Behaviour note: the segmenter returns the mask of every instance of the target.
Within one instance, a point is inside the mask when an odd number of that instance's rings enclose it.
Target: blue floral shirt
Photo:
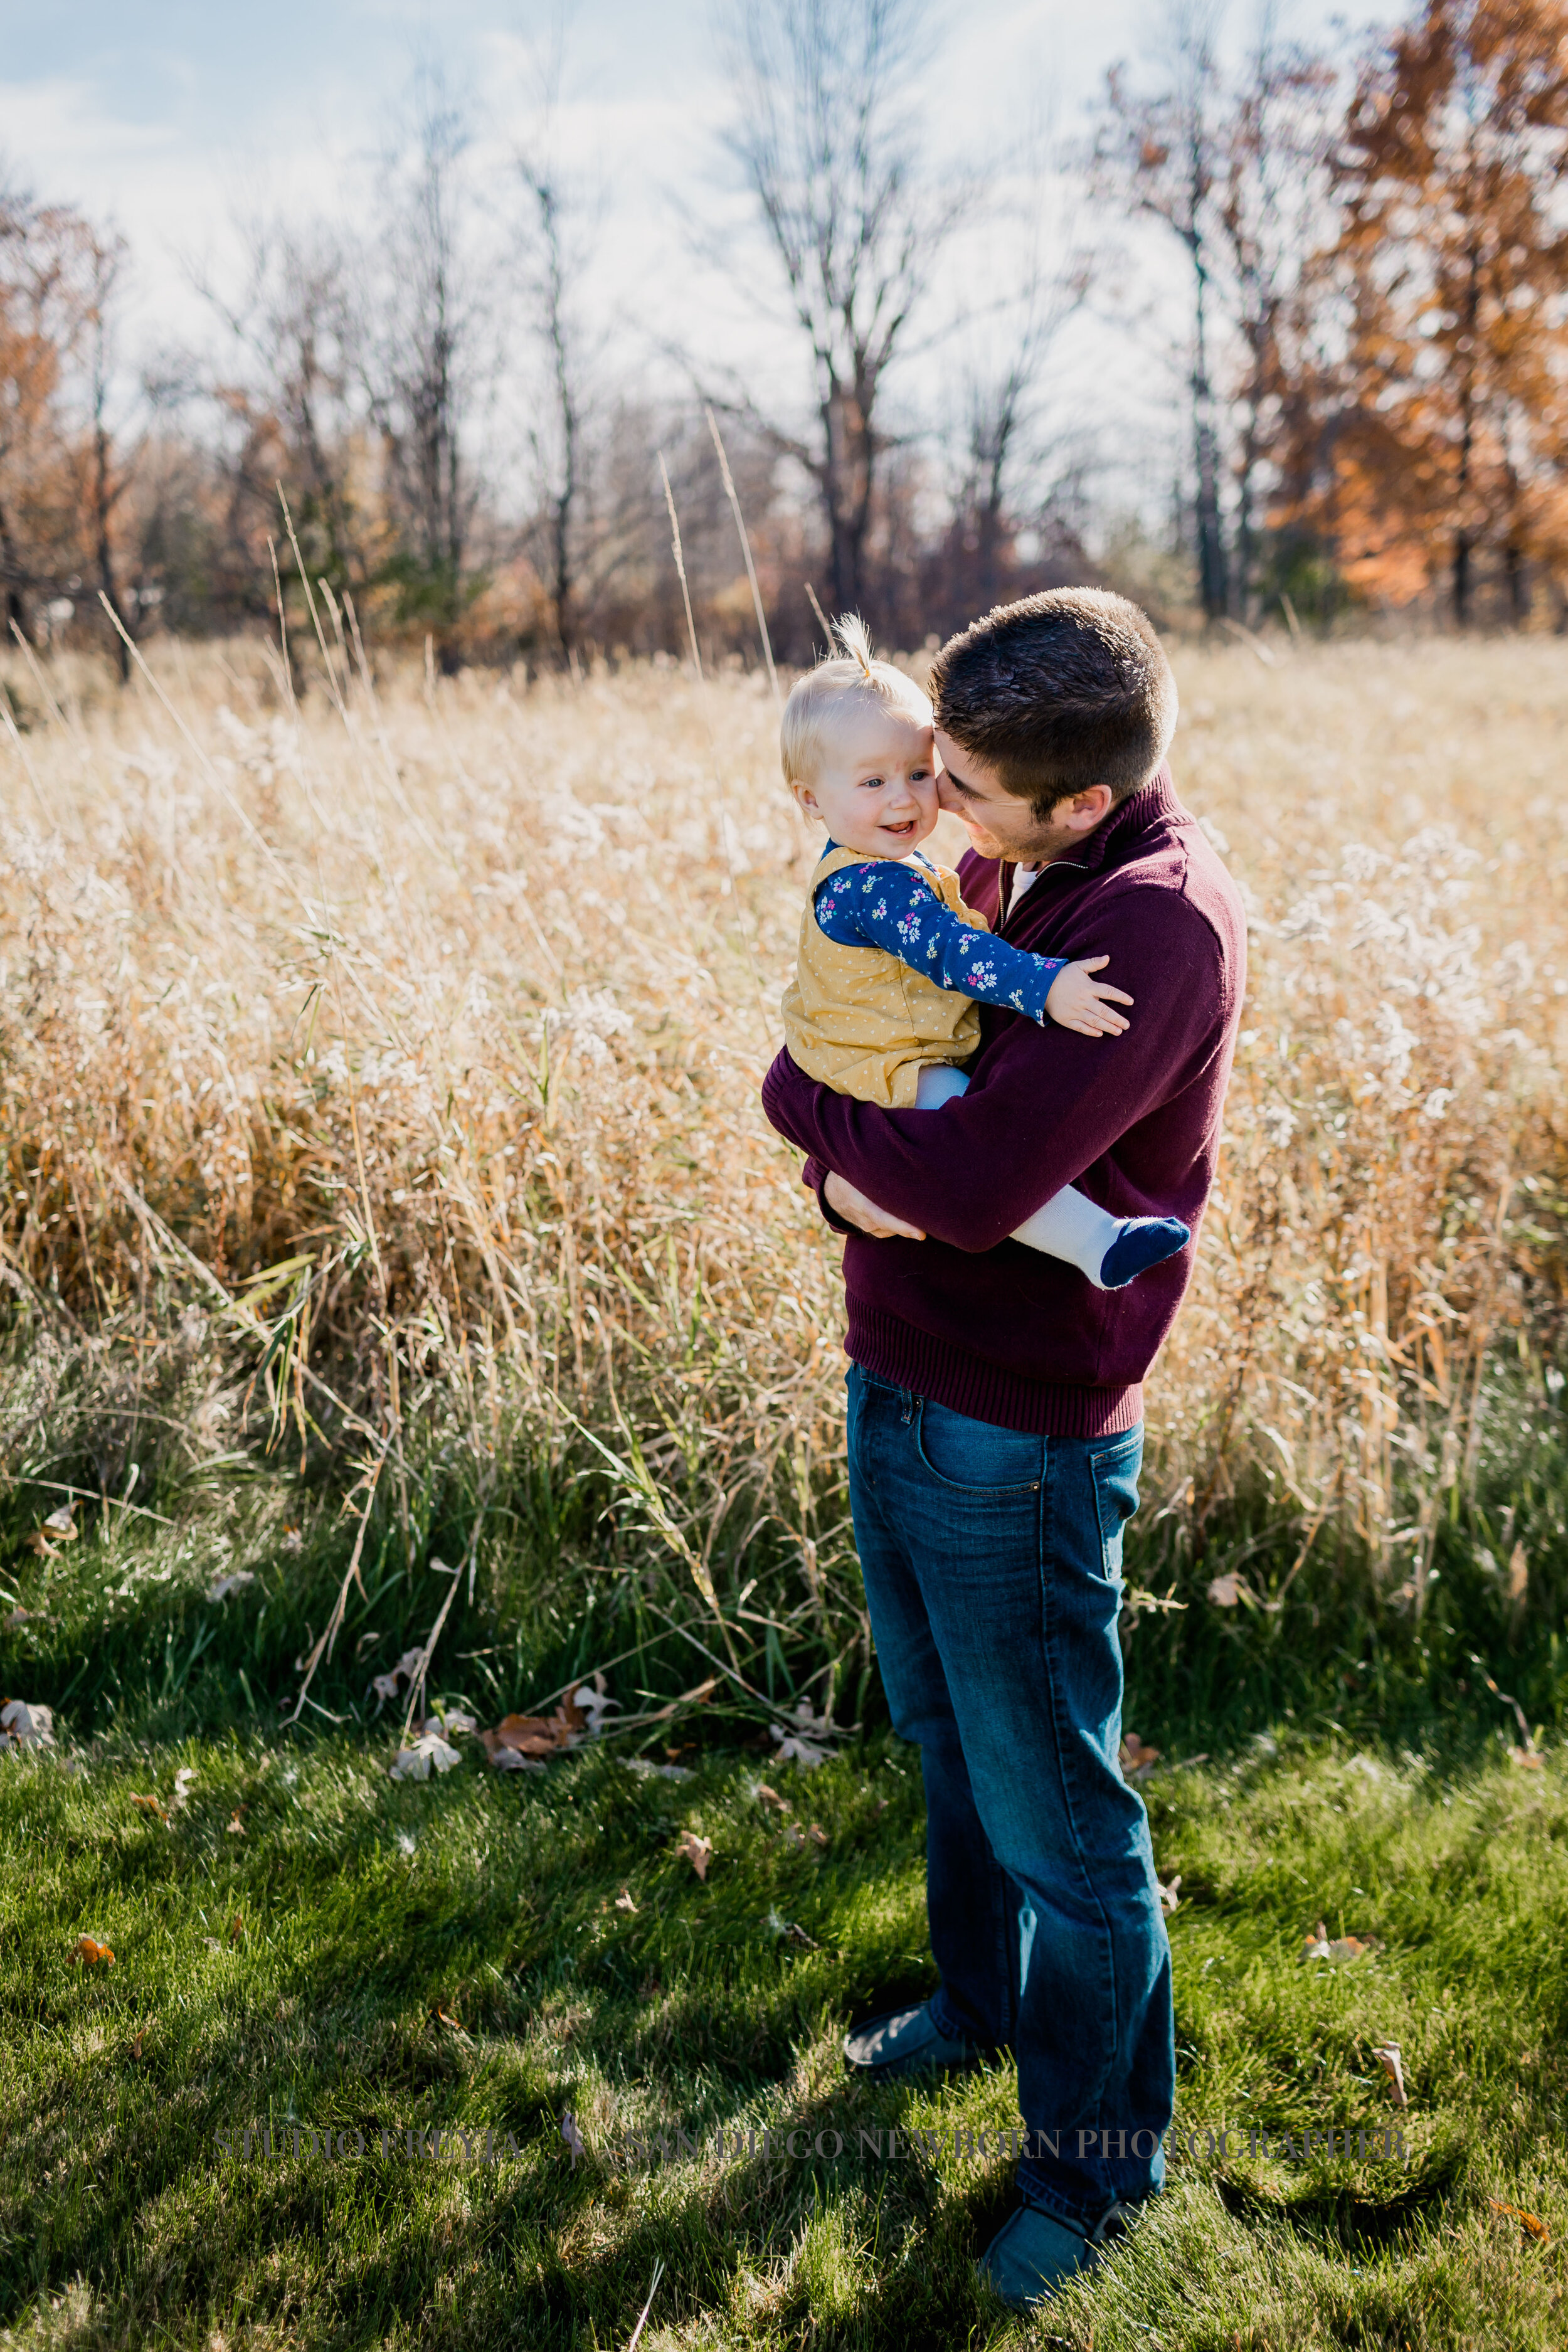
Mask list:
[[[1064,961],[1027,952],[968,924],[950,908],[919,868],[928,863],[916,853],[911,864],[873,859],[837,870],[817,886],[813,903],[821,931],[837,943],[880,949],[931,980],[936,985],[986,1003],[1016,1010],[1043,1025],[1047,1020],[1046,997]]]

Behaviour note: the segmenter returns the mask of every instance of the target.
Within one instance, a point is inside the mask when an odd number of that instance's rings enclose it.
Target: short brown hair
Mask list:
[[[994,769],[1008,792],[1029,801],[1042,820],[1064,798],[1105,783],[1119,803],[1146,784],[1161,766],[1174,730],[1178,696],[1169,663],[1148,615],[1127,599],[1105,590],[1071,588],[1048,591],[998,607],[946,643],[933,661],[929,682],[937,727]]]

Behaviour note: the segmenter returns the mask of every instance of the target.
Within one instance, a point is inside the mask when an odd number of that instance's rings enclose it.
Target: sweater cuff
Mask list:
[[[821,1214],[831,1229],[843,1235],[849,1235],[855,1229],[828,1206],[825,1197],[825,1184],[831,1171],[825,1162],[813,1154],[805,1160],[802,1171],[802,1184],[814,1192]]]

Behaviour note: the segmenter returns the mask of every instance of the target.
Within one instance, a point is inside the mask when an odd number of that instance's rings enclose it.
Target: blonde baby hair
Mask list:
[[[811,782],[821,769],[824,738],[847,697],[869,697],[906,712],[920,724],[931,724],[930,701],[907,675],[873,655],[866,625],[858,614],[847,614],[836,621],[833,632],[843,653],[822,661],[796,682],[786,701],[781,722],[780,751],[784,775],[787,783]]]

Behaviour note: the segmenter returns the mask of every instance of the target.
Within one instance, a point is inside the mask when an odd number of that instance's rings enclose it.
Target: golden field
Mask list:
[[[298,698],[264,647],[163,647],[123,695],[82,666],[5,665],[0,989],[5,1192],[0,1239],[11,1284],[138,1365],[196,1291],[270,1341],[258,1392],[302,1444],[330,1395],[353,1404],[360,1430],[389,1429],[443,1381],[479,1432],[514,1413],[546,1448],[594,1431],[665,1550],[700,1584],[731,1515],[770,1510],[790,1528],[814,1597],[845,1555],[837,1513],[816,1519],[842,1425],[837,1251],[757,1105],[813,852],[777,777],[774,701],[756,674],[698,680],[671,663],[567,682],[397,673],[375,683],[339,649]],[[1537,1367],[1560,1300],[1561,1045],[1568,1035],[1568,799],[1557,772],[1568,712],[1568,650],[1543,640],[1174,650],[1184,707],[1173,770],[1243,887],[1252,922],[1250,992],[1221,1170],[1193,1293],[1151,1389],[1150,1518],[1186,1536],[1250,1483],[1310,1547],[1327,1528],[1367,1562],[1381,1591],[1420,1606],[1443,1503],[1473,1472],[1499,1351]]]

